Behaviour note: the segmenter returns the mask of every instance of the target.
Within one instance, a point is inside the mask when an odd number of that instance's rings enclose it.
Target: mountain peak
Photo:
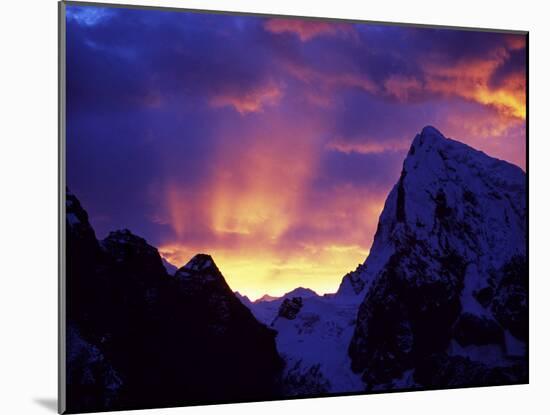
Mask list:
[[[188,263],[183,266],[184,269],[190,271],[201,271],[206,270],[213,267],[215,268],[216,266],[211,255],[199,253],[194,256]]]
[[[279,299],[281,297],[278,297],[272,296],[268,294],[264,294],[263,296],[254,301],[255,303],[264,302],[269,302],[274,301]]]
[[[308,288],[301,287],[297,287],[283,295],[283,297],[287,298],[294,297],[305,297],[303,298],[311,297],[315,297],[319,295],[313,290]]]
[[[426,125],[422,130],[420,134],[421,136],[426,137],[431,137],[439,139],[446,139],[446,137],[436,128],[430,125]]]
[[[128,229],[124,228],[119,230],[111,231],[105,240],[114,241],[118,243],[143,244],[147,244],[146,240],[134,234]]]
[[[452,140],[446,137],[436,128],[429,125],[424,127],[420,133],[416,135],[412,142],[407,158],[414,156],[417,152],[421,150],[428,151],[434,147],[438,147],[454,140]]]
[[[230,290],[224,277],[210,255],[200,253],[195,255],[192,259],[175,273],[175,277],[185,281],[195,283],[201,286],[205,284],[213,284],[218,285],[225,290]]]
[[[526,175],[520,168],[504,161],[496,159],[461,142],[445,138],[436,128],[427,126],[414,139],[397,182],[386,199],[371,249],[363,270],[358,276],[364,283],[354,336],[349,349],[353,370],[363,374],[363,379],[369,388],[400,377],[407,370],[414,369],[419,356],[428,359],[436,352],[444,353],[453,340],[464,341],[461,324],[492,329],[487,316],[521,339],[525,337],[525,302],[519,301],[514,305],[515,321],[500,312],[499,304],[508,301],[511,285],[517,298],[526,298]],[[492,292],[492,302],[481,299],[479,292]],[[514,274],[514,284],[509,284],[503,275]],[[501,332],[493,338],[503,348]],[[377,368],[381,358],[387,363]],[[448,328],[456,326],[457,334]]]
[[[111,231],[107,237],[99,242],[102,248],[116,258],[121,259],[126,257],[129,255],[140,255],[144,254],[161,257],[153,246],[149,245],[145,239],[132,233],[129,229],[121,229],[121,230]]]

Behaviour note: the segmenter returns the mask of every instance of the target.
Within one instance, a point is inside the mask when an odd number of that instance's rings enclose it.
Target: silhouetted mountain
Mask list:
[[[237,291],[234,291],[235,295],[243,304],[244,305],[250,309],[252,305],[252,301],[250,300],[248,296],[244,295]]]
[[[525,382],[527,378],[526,344],[528,323],[527,314],[526,211],[526,180],[524,172],[516,166],[490,157],[461,143],[445,138],[434,128],[426,127],[414,140],[403,166],[400,179],[389,195],[383,210],[370,254],[364,265],[353,278],[364,285],[360,293],[365,297],[359,308],[355,332],[349,348],[353,371],[361,374],[368,389],[376,389],[421,386],[435,387],[480,385]]]
[[[282,363],[275,346],[275,332],[259,322],[231,291],[210,255],[197,255],[172,277],[168,275],[158,251],[143,239],[126,230],[112,232],[103,241],[98,242],[85,212],[74,195],[67,191],[67,363],[68,369],[68,412],[160,407],[206,403],[265,399],[278,396],[278,381]]]
[[[361,277],[361,273],[365,270],[364,264],[359,264],[355,271],[350,272],[344,276],[338,289],[335,295],[338,296],[349,297],[353,297],[358,295],[364,289],[365,283]]]

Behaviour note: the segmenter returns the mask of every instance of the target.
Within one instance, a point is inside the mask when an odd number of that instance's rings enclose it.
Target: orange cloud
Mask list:
[[[526,115],[525,73],[516,73],[507,77],[500,86],[492,87],[490,81],[497,68],[504,64],[510,54],[504,47],[494,51],[493,55],[485,59],[469,60],[464,60],[453,65],[432,63],[428,62],[423,65],[426,79],[426,90],[450,96],[454,95],[486,105],[491,106],[504,115],[524,120]]]
[[[277,104],[283,95],[281,86],[273,82],[268,82],[268,83],[250,91],[243,91],[227,92],[213,96],[210,100],[210,106],[214,108],[227,107],[232,107],[242,115],[253,112],[261,112],[265,106]]]
[[[355,33],[353,26],[351,24],[330,22],[316,20],[296,19],[289,18],[283,19],[270,19],[265,22],[264,27],[267,31],[276,34],[290,33],[298,36],[303,43],[319,36],[337,35],[342,36],[349,36]]]
[[[250,227],[249,233],[238,233],[239,243],[232,245],[221,239],[215,243],[193,244],[176,241],[162,245],[159,249],[162,255],[175,265],[182,266],[197,252],[206,252],[212,255],[232,289],[245,293],[252,298],[258,298],[264,294],[281,295],[300,285],[308,287],[322,294],[336,291],[343,276],[365,260],[384,202],[385,194],[361,192],[349,185],[333,189],[329,194],[319,194],[308,200],[308,192],[303,189],[296,193],[297,205],[286,218],[289,220],[284,233],[267,234],[259,228]],[[293,235],[294,226],[310,228],[313,233],[300,238]]]

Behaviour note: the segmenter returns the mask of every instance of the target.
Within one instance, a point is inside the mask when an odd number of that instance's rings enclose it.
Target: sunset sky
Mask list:
[[[444,134],[525,169],[526,149],[525,115],[526,41],[524,35],[308,20],[125,9],[67,6],[67,184],[83,204],[100,239],[114,229],[127,228],[158,248],[162,256],[179,267],[199,252],[211,254],[232,288],[255,299],[265,293],[280,295],[300,285],[323,293],[335,291],[344,275],[366,259],[387,193],[398,179],[402,163],[413,137],[426,125],[433,125]]]

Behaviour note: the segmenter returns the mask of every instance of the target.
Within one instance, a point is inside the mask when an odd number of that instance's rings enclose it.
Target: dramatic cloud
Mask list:
[[[397,180],[412,138],[427,124],[435,125],[446,135],[525,168],[526,156],[525,35],[346,23],[328,21],[205,14],[68,5],[67,21],[67,182],[85,206],[100,238],[116,228],[129,228],[159,248],[162,255],[180,267],[198,252],[211,253],[232,287],[254,298],[266,293],[281,294],[301,285],[322,293],[335,291],[343,276],[367,257],[386,196]]]
[[[441,93],[448,95],[456,95],[473,100],[482,104],[494,106],[500,112],[509,116],[524,119],[526,114],[525,95],[525,75],[521,73],[511,74],[505,78],[499,87],[491,87],[490,83],[491,77],[499,67],[503,65],[508,56],[505,50],[499,50],[491,59],[467,60],[458,62],[452,67],[436,63],[427,63],[424,68],[427,81],[426,90]]]

